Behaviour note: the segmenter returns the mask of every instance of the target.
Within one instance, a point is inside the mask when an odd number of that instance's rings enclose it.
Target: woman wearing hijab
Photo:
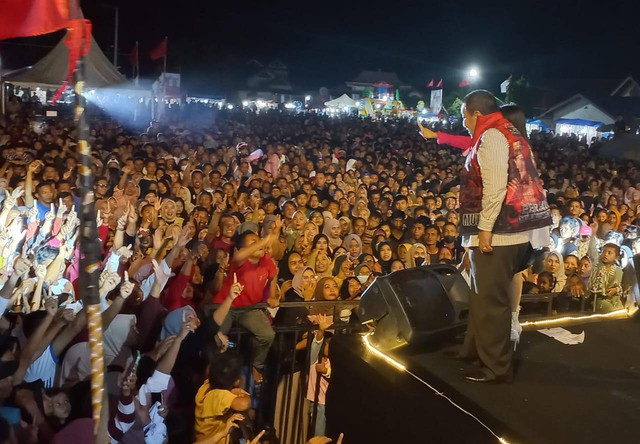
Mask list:
[[[307,266],[299,269],[293,278],[291,287],[284,294],[284,300],[287,302],[302,302],[312,300],[315,289],[317,284],[314,269]],[[286,308],[282,308],[278,311],[273,324],[285,326],[297,326],[301,325],[307,321],[308,309],[304,307],[290,307]]]
[[[341,232],[341,227],[340,223],[337,219],[331,218],[327,218],[324,223],[323,234],[326,235],[329,241],[329,247],[334,250],[342,245]]]
[[[385,275],[391,273],[391,267],[393,260],[393,251],[391,246],[389,242],[384,240],[376,244],[374,251],[377,261],[374,267],[374,271]]]
[[[411,268],[423,265],[429,265],[426,252],[426,248],[423,244],[419,243],[414,243],[411,247],[408,253],[408,260],[406,264],[407,268]]]
[[[565,274],[564,267],[564,263],[562,255],[557,252],[553,251],[545,254],[543,262],[543,266],[544,270],[548,271],[554,276],[556,283],[551,292],[560,292],[564,289],[566,282],[567,278]]]
[[[348,252],[348,257],[351,262],[356,263],[359,257],[363,251],[363,245],[362,241],[358,235],[354,234],[349,234],[351,235],[346,236],[342,245]]]
[[[341,216],[339,219],[341,230],[341,236],[345,236],[349,234],[351,231],[351,220],[346,216]]]
[[[333,270],[333,265],[330,257],[326,253],[322,252],[318,252],[315,257],[314,264],[314,269],[318,278],[325,277],[331,277]]]
[[[165,318],[164,322],[163,327],[160,333],[160,340],[163,340],[169,336],[176,335],[178,334],[186,316],[192,314],[197,316],[195,310],[190,306],[185,306],[169,312]]]
[[[281,287],[281,290],[283,294],[291,287],[293,278],[299,269],[304,265],[302,256],[299,252],[292,251],[282,259],[278,275],[278,281]]]

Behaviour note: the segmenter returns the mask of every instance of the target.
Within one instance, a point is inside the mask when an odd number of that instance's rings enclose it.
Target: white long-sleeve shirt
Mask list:
[[[483,187],[482,206],[478,228],[483,231],[492,231],[496,220],[501,210],[506,197],[508,178],[509,144],[507,139],[498,129],[490,128],[482,136],[477,155],[481,173]],[[531,242],[533,249],[550,245],[550,232],[548,226],[537,229],[515,233],[502,234],[494,233],[492,237],[492,246],[501,246],[516,245]],[[463,236],[463,247],[478,247],[478,235]]]

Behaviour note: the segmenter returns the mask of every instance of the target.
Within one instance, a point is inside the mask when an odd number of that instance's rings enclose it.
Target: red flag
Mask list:
[[[62,95],[74,73],[76,69],[77,63],[80,57],[85,57],[90,52],[92,24],[90,20],[72,20],[67,23],[68,28],[68,32],[64,40],[65,44],[68,48],[69,54],[69,58],[67,76],[61,87],[56,92],[51,101],[54,106]]]
[[[443,82],[443,81],[441,78],[440,80],[436,86],[438,88],[442,88]]]
[[[2,12],[0,15],[0,40],[10,38],[21,37],[25,37],[50,33],[66,27],[69,19],[69,5],[67,0],[4,0],[2,7]]]
[[[138,42],[136,42],[133,48],[130,53],[129,57],[129,61],[132,67],[137,67],[138,63]]]
[[[470,85],[471,84],[470,79],[465,77],[459,84],[459,87],[465,87]]]
[[[155,60],[161,58],[166,57],[167,53],[167,38],[165,37],[163,41],[150,51],[150,56],[151,60]]]
[[[428,83],[427,87],[429,88],[432,88],[434,85],[434,79],[431,79],[432,80]]]

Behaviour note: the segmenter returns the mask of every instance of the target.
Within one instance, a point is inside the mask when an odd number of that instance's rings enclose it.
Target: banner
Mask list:
[[[436,89],[431,91],[431,97],[430,106],[431,112],[438,113],[442,106],[442,100],[443,96],[442,94],[443,90],[441,89]]]

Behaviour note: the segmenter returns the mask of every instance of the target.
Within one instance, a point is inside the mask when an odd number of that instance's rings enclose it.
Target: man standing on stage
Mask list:
[[[471,293],[469,322],[461,357],[482,363],[481,367],[474,367],[465,372],[465,379],[477,382],[509,382],[512,378],[510,333],[511,315],[509,287],[515,273],[522,270],[521,265],[532,248],[549,245],[550,211],[530,147],[527,141],[501,113],[495,98],[489,91],[477,90],[467,95],[462,106],[463,124],[472,136],[472,147],[466,159],[461,175],[460,206],[460,232],[463,236],[463,245],[470,248],[471,276]]]

